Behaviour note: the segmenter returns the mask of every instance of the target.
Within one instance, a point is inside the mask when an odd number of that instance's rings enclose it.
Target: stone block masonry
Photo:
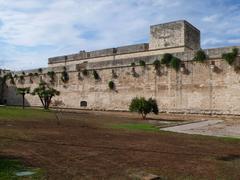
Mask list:
[[[63,56],[49,58],[49,68],[43,68],[43,72],[37,77],[33,77],[31,82],[28,73],[36,73],[38,70],[27,70],[23,84],[17,82],[16,85],[12,85],[8,82],[8,87],[5,91],[5,99],[9,105],[21,105],[21,97],[16,95],[16,87],[30,87],[32,89],[38,86],[40,79],[49,82],[48,71],[54,71],[56,74],[53,86],[60,91],[61,94],[53,99],[53,104],[57,101],[62,103],[62,107],[69,108],[103,110],[123,110],[127,112],[131,99],[137,96],[151,97],[157,100],[160,110],[164,112],[190,113],[235,114],[240,115],[240,74],[234,71],[234,68],[228,65],[221,57],[223,53],[230,52],[234,47],[217,48],[204,50],[209,58],[204,64],[192,61],[195,53],[200,47],[200,34],[199,30],[186,21],[178,21],[154,26],[151,26],[151,39],[149,44],[147,43],[107,49],[88,52],[84,51],[74,54]],[[185,70],[176,72],[173,68],[160,67],[160,73],[157,73],[152,64],[155,60],[161,59],[164,53],[170,53],[181,59],[183,65],[184,64]],[[28,106],[41,106],[41,103],[37,96],[26,95],[26,101]],[[61,73],[66,66],[69,76],[69,81],[65,83],[61,81]],[[111,90],[108,86],[109,81],[113,81],[115,85],[115,90]],[[101,79],[95,80],[93,74],[94,69],[97,73]],[[146,62],[146,67],[139,66],[140,59]],[[86,76],[82,73],[85,68],[90,73]],[[131,65],[135,61],[134,75]],[[213,71],[212,64],[216,64]],[[14,72],[20,75],[21,72]]]

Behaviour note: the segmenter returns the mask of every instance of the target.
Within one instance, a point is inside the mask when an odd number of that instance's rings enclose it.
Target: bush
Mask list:
[[[145,67],[146,65],[145,61],[141,60],[140,59],[139,64],[140,66]]]
[[[115,87],[115,83],[113,81],[109,81],[108,85],[109,87],[109,89],[113,90]]]
[[[159,110],[158,111],[158,106],[156,102],[157,101],[151,98],[147,100],[143,97],[137,98],[139,97],[134,97],[136,98],[133,98],[129,107],[129,110],[132,112],[137,112],[142,115],[142,118],[145,119],[146,119],[146,115],[152,112],[155,114],[158,114]]]
[[[203,63],[206,59],[207,61],[207,56],[203,50],[198,50],[195,54],[194,59],[192,60]]]
[[[55,72],[54,71],[50,71],[46,74],[50,77],[51,81],[51,83],[53,83],[55,79],[54,76],[55,78]]]
[[[87,76],[88,74],[88,70],[86,69],[85,68],[82,72],[84,76]]]
[[[159,70],[161,66],[161,62],[159,60],[155,60],[153,63],[155,70]]]
[[[100,77],[96,70],[93,70],[93,75],[95,80],[99,80],[100,78]]]
[[[164,57],[161,59],[161,64],[163,64],[167,66],[169,66],[170,63],[173,56],[171,55],[173,54],[166,53],[162,56]]]
[[[64,70],[62,73],[62,75],[61,80],[65,83],[69,81],[69,77],[68,72]]]
[[[40,73],[42,73],[42,68],[39,68],[38,71]]]
[[[135,67],[136,65],[133,61],[131,64],[132,67]]]
[[[235,48],[231,50],[233,51],[229,53],[226,53],[222,54],[222,58],[230,65],[232,65],[234,62],[238,54],[238,50],[239,49]]]
[[[181,61],[180,59],[176,57],[172,57],[170,64],[171,67],[177,71],[179,71],[180,67]]]

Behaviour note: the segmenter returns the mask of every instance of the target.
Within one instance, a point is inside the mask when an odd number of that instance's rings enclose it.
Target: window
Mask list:
[[[81,101],[80,104],[81,107],[87,107],[87,102],[85,101]]]

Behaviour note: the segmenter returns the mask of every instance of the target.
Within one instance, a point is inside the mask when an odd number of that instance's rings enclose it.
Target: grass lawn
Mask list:
[[[78,113],[68,113],[64,112],[59,114],[60,120],[58,124],[54,112],[28,108],[24,109],[13,107],[0,107],[0,180],[17,179],[15,173],[19,171],[28,170],[36,172],[34,176],[25,179],[41,179],[44,175],[50,179],[66,180],[71,179],[134,179],[135,174],[155,174],[159,176],[163,179],[175,179],[180,180],[191,179],[195,180],[206,179],[227,179],[231,180],[240,179],[240,141],[233,138],[219,138],[206,136],[182,134],[170,132],[163,132],[153,125],[134,117],[122,116],[111,113],[101,113],[85,111]],[[7,157],[17,157],[23,161],[6,158]],[[33,168],[30,166],[42,168],[42,170]],[[26,164],[30,164],[29,168]]]
[[[0,107],[0,120],[27,120],[32,119],[30,120],[45,119],[51,119],[55,116],[54,115],[51,111],[41,110],[43,109],[37,109],[27,108],[23,109],[18,107]]]
[[[131,131],[151,131],[151,132],[155,131],[159,131],[159,128],[155,127],[154,125],[142,123],[125,123],[121,124],[115,124],[108,126],[115,129],[123,129]]]
[[[0,156],[0,180],[18,180],[22,179],[27,180],[39,180],[44,178],[44,174],[42,170],[37,168],[32,168],[24,166],[20,161],[12,159],[2,158]],[[21,172],[25,172],[27,171],[33,173],[32,175],[26,176],[18,176],[15,174]]]

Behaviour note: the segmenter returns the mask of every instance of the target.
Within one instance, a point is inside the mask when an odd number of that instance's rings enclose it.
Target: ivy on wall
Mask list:
[[[197,62],[204,63],[208,58],[205,52],[205,50],[204,52],[201,48],[201,50],[198,50],[195,54],[193,60]]]
[[[95,70],[93,70],[93,75],[95,80],[100,80],[100,77],[97,71]]]
[[[238,49],[237,48],[233,48],[232,51],[233,52],[228,53],[224,53],[223,52],[222,57],[229,65],[233,65],[233,64],[238,54]]]
[[[67,83],[69,81],[69,77],[66,67],[64,67],[63,70],[62,75],[61,73],[62,77],[61,75],[61,80],[65,83]]]
[[[113,81],[109,81],[108,85],[110,90],[114,90],[115,88],[115,83]]]

